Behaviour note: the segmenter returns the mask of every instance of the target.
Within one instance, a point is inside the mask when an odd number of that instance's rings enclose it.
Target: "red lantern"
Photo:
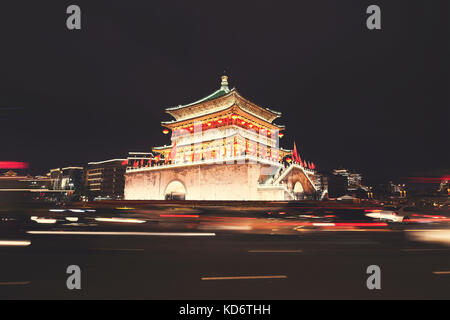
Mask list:
[[[280,139],[281,138],[285,135],[284,134],[280,132],[278,135]]]
[[[162,132],[164,133],[162,134],[168,134],[169,132],[169,130],[168,129],[164,129]]]

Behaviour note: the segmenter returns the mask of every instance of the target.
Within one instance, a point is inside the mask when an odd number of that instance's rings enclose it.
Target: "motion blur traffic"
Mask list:
[[[0,216],[0,296],[7,299],[20,298],[84,298],[215,299],[382,298],[449,298],[448,287],[450,283],[450,214],[448,206],[425,211],[409,207],[395,207],[327,202],[246,203],[169,201],[153,202],[107,202],[79,203],[2,206]],[[365,282],[367,265],[377,264],[383,269],[383,290],[376,294],[366,289]],[[80,265],[83,277],[82,290],[76,292],[67,290],[65,269],[70,265]]]

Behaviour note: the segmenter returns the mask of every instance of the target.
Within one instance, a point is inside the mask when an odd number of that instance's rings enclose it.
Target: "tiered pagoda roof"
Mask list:
[[[257,105],[241,96],[235,88],[230,90],[228,87],[227,77],[223,75],[220,89],[205,97],[192,103],[175,107],[167,108],[166,112],[174,117],[176,120],[162,122],[162,125],[169,128],[172,128],[184,122],[191,121],[210,115],[227,111],[234,107],[240,109],[245,113],[279,128],[283,128],[285,127],[271,123],[277,118],[281,116],[280,112],[274,111],[268,108],[264,108]]]
[[[247,119],[246,123],[252,122],[256,124],[256,127],[261,127],[276,134],[281,131],[286,127],[272,122],[281,116],[281,113],[270,109],[261,107],[241,96],[239,92],[234,88],[230,90],[228,86],[228,76],[222,76],[221,81],[221,87],[209,95],[191,103],[174,107],[166,108],[165,112],[173,116],[174,120],[161,122],[162,126],[168,128],[174,132],[181,128],[193,130],[195,123],[202,122],[206,123],[211,121],[211,118],[218,119],[223,119],[231,117],[240,117]],[[153,151],[161,153],[168,153],[172,149],[173,144],[156,147],[153,147]],[[280,153],[284,155],[292,151],[279,148]],[[210,138],[213,140],[202,141],[207,143],[216,139]],[[178,144],[179,148],[185,144]]]

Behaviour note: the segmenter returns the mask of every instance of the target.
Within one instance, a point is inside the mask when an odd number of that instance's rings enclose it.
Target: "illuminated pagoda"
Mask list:
[[[279,112],[259,106],[241,96],[236,89],[228,89],[228,76],[222,76],[220,89],[195,102],[166,109],[166,113],[170,114],[175,120],[162,122],[163,133],[167,134],[171,133],[171,145],[152,148],[155,155],[152,161],[128,163],[125,186],[125,200],[149,200],[176,199],[199,200],[291,200],[304,198],[317,192],[314,166],[300,160],[296,150],[287,150],[279,147],[279,140],[283,135],[284,126],[272,122],[281,116]]]

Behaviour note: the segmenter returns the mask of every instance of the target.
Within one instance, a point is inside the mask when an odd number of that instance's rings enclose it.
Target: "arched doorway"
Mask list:
[[[302,185],[300,181],[297,181],[294,186],[293,191],[294,195],[296,200],[302,200],[304,197],[304,190]]]
[[[186,188],[180,181],[176,180],[171,182],[170,182],[166,188],[164,196],[165,200],[185,200],[186,192]]]

